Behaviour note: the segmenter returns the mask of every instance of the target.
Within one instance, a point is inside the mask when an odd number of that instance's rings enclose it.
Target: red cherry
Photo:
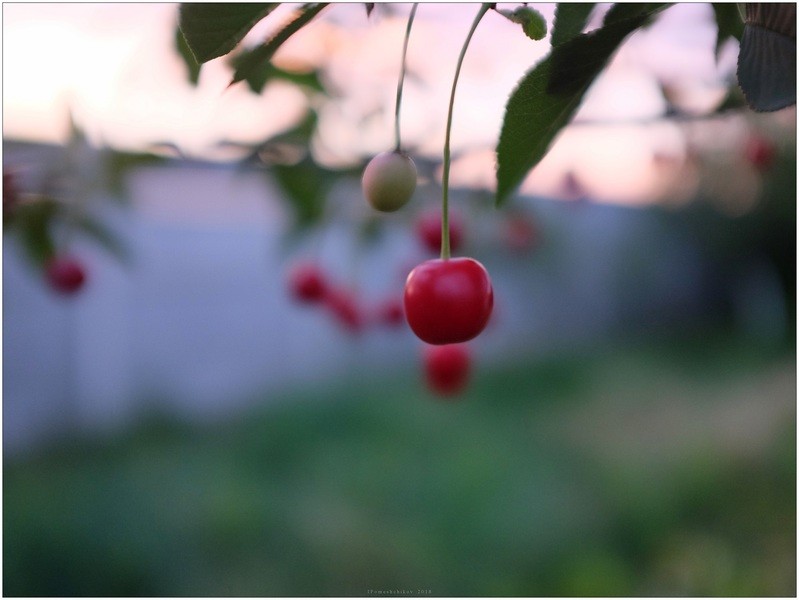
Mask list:
[[[72,257],[64,256],[51,258],[45,266],[46,278],[51,287],[56,291],[63,294],[72,294],[78,291],[83,285],[86,279],[86,273],[81,263]]]
[[[747,141],[744,152],[746,160],[759,171],[764,172],[771,168],[776,158],[776,150],[772,142],[764,137],[757,135],[752,137]]]
[[[491,314],[493,305],[493,291],[489,275],[482,264],[470,258],[432,259],[419,264],[408,276],[404,293],[404,303],[406,318],[412,330],[422,341],[436,345],[453,344],[467,341],[477,336],[485,327]]]
[[[328,290],[324,298],[325,304],[339,324],[346,330],[352,333],[358,333],[362,330],[364,323],[364,317],[353,293],[349,290],[337,288],[333,288]]]
[[[376,320],[380,323],[392,327],[400,326],[404,321],[404,312],[401,300],[394,298],[389,298],[382,302],[378,307],[376,311]]]
[[[425,346],[423,353],[423,363],[426,382],[430,389],[435,393],[446,396],[452,396],[462,391],[468,382],[471,368],[471,354],[469,348],[466,344],[452,344],[437,346]]]
[[[436,210],[421,215],[418,219],[416,225],[416,231],[419,238],[425,248],[429,249],[432,253],[436,254],[440,253],[442,228],[442,217],[440,211]],[[450,247],[451,252],[457,252],[461,245],[463,240],[463,231],[464,229],[462,221],[454,212],[450,211],[449,218],[449,225]]]
[[[291,268],[288,277],[288,283],[289,291],[293,298],[300,302],[307,303],[315,303],[321,301],[325,295],[327,286],[323,273],[316,265],[309,263],[300,263]]]

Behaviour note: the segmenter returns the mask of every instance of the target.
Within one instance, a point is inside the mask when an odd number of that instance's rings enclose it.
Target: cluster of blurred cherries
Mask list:
[[[301,304],[320,306],[328,311],[331,315],[347,332],[358,334],[370,325],[382,325],[390,327],[399,327],[403,322],[403,310],[400,298],[387,298],[375,307],[366,308],[351,288],[335,284],[315,262],[307,260],[294,264],[288,272],[287,285],[291,297]]]

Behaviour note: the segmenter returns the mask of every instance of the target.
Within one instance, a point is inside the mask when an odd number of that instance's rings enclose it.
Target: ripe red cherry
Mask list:
[[[409,201],[415,190],[417,181],[417,171],[414,163],[407,154],[397,151],[379,153],[367,164],[362,177],[362,187],[364,195],[371,206],[377,210],[384,212],[393,212],[399,209]]]
[[[426,382],[430,389],[435,393],[446,396],[454,395],[460,392],[465,388],[469,378],[471,369],[471,354],[469,348],[466,344],[453,344],[438,346],[426,346],[423,351],[423,364]]]
[[[288,283],[289,291],[293,298],[304,303],[315,303],[321,301],[325,295],[327,286],[323,273],[316,265],[309,263],[299,263],[291,268],[288,277]]]
[[[422,214],[418,219],[416,223],[416,229],[417,235],[423,246],[435,254],[439,253],[441,246],[442,224],[442,217],[440,211],[436,210]],[[450,210],[449,217],[449,224],[450,248],[451,252],[457,252],[461,245],[463,240],[463,223],[456,213]]]
[[[776,151],[772,142],[761,136],[752,136],[747,142],[744,150],[746,159],[749,163],[761,172],[767,171],[773,165],[776,155]]]
[[[331,312],[336,321],[346,330],[352,333],[358,333],[362,330],[364,323],[364,318],[354,294],[349,290],[341,288],[333,288],[328,290],[324,298],[325,305]]]
[[[406,318],[412,330],[422,341],[435,345],[461,343],[476,337],[486,326],[493,308],[493,291],[489,275],[482,264],[470,258],[434,259],[423,262],[411,271],[406,282],[404,294],[404,305]]]
[[[81,263],[77,260],[69,256],[53,257],[48,261],[45,267],[46,278],[51,287],[56,291],[63,294],[73,294],[83,287],[86,277],[86,273]]]

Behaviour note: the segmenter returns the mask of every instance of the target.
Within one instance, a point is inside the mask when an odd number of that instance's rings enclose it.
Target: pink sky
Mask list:
[[[182,64],[172,47],[178,8],[176,4],[7,4],[3,4],[3,112],[5,137],[53,141],[63,140],[67,130],[67,105],[93,140],[124,148],[140,148],[154,142],[173,141],[188,155],[214,157],[213,146],[220,139],[257,142],[287,126],[305,112],[307,98],[292,86],[276,83],[258,97],[242,84],[226,91],[231,72],[222,58],[205,65],[197,89],[186,81]],[[738,45],[730,43],[717,66],[714,60],[715,26],[709,4],[681,4],[668,9],[650,29],[633,35],[614,59],[611,68],[592,88],[577,118],[609,122],[610,126],[573,127],[565,132],[522,187],[524,191],[546,193],[558,188],[565,171],[576,172],[598,197],[621,202],[645,201],[657,184],[651,158],[655,153],[683,157],[687,145],[679,127],[666,123],[640,128],[624,122],[658,115],[664,105],[655,76],[682,86],[688,103],[697,108],[711,108],[734,73]],[[352,164],[392,146],[393,140],[393,111],[402,42],[409,4],[394,4],[394,16],[379,8],[369,21],[361,4],[336,4],[287,43],[275,59],[285,65],[325,65],[336,98],[322,105],[318,149],[319,159],[333,165]],[[534,42],[501,16],[490,11],[480,24],[466,56],[456,99],[452,140],[453,152],[462,154],[453,165],[452,182],[493,187],[494,150],[507,98],[522,75],[549,51],[548,41]],[[441,156],[451,80],[457,56],[478,4],[421,4],[408,48],[409,72],[403,99],[402,128],[404,145],[416,153],[435,158]],[[283,6],[253,30],[244,43],[256,43],[284,21],[291,6]],[[554,4],[535,4],[551,26]]]

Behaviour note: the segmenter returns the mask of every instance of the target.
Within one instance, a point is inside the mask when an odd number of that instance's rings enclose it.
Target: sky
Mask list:
[[[288,42],[275,57],[276,64],[289,68],[323,67],[334,98],[323,103],[290,85],[277,82],[256,96],[242,84],[227,88],[232,72],[222,57],[203,66],[198,87],[190,86],[183,63],[173,48],[178,4],[59,4],[3,3],[3,137],[61,142],[67,136],[69,111],[94,142],[124,149],[140,149],[159,142],[174,142],[185,155],[224,160],[232,159],[214,147],[221,139],[257,143],[297,122],[311,101],[320,112],[320,128],[313,148],[320,161],[333,166],[353,165],[393,146],[393,114],[403,37],[410,4],[380,5],[369,20],[361,4],[335,4]],[[522,192],[550,193],[561,185],[565,173],[574,173],[599,199],[628,203],[652,200],[660,174],[651,157],[666,155],[680,161],[687,152],[685,135],[675,124],[662,122],[642,127],[633,122],[659,116],[665,105],[658,80],[677,86],[686,108],[700,111],[714,108],[734,74],[738,43],[728,43],[717,64],[713,53],[716,31],[710,4],[677,4],[663,13],[652,26],[629,37],[606,72],[591,89],[575,120],[593,123],[568,128],[522,186]],[[493,188],[495,161],[494,153],[508,96],[522,76],[549,51],[548,39],[537,42],[526,37],[518,26],[490,10],[478,27],[467,53],[457,90],[452,135],[452,184]],[[411,34],[401,117],[403,144],[413,153],[437,160],[442,154],[448,100],[457,57],[478,4],[421,3]],[[289,19],[292,5],[283,5],[250,32],[243,45],[256,44]],[[535,4],[551,26],[555,4]]]

